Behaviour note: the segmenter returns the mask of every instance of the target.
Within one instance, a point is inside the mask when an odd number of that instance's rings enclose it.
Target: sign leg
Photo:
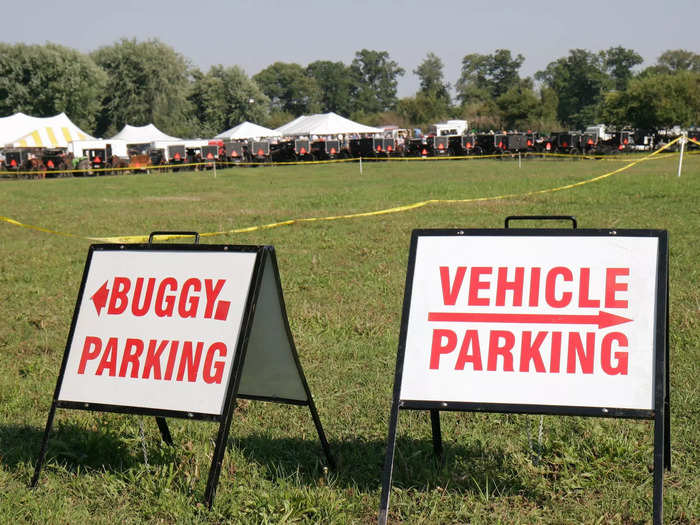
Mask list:
[[[207,483],[204,500],[205,505],[210,509],[212,508],[220,474],[226,447],[226,444],[232,418],[232,414],[227,414],[227,417],[220,424]],[[231,402],[231,406],[235,406],[235,399]],[[234,412],[231,408],[230,412]]]
[[[307,393],[309,401],[309,406],[314,424],[318,433],[320,441],[326,457],[329,468],[336,470],[336,463],[331,453],[330,448],[323,429],[319,416],[312,398],[307,389]]]
[[[664,407],[664,465],[667,470],[671,471],[671,439],[670,434],[671,430],[670,419],[670,365],[669,326],[669,287],[667,281],[666,288],[666,321],[665,366],[665,384]]]
[[[155,418],[163,440],[168,446],[173,446],[173,440],[168,427],[166,419],[163,417],[157,417]]]
[[[441,433],[440,418],[440,411],[437,409],[430,409],[430,417],[431,421],[432,431],[433,446],[434,452],[438,461],[442,461],[443,457],[442,437]]]
[[[38,481],[45,457],[47,449],[49,436],[51,430],[56,408],[55,401],[53,401],[51,406],[47,420],[45,431],[42,441],[40,452],[37,461],[34,474],[30,484],[30,488],[35,488],[38,482]]]
[[[655,416],[654,433],[654,474],[653,493],[653,521],[654,525],[662,525],[663,521],[663,480],[664,472],[665,446],[664,442],[665,432],[664,426],[665,416],[663,410],[659,410]]]
[[[380,500],[380,505],[378,521],[379,525],[386,525],[387,521],[392,478],[394,459],[396,436],[398,421],[399,405],[396,399],[393,404],[390,419],[389,431],[382,483],[382,490]]]
[[[671,471],[671,457],[670,422],[670,408],[669,395],[667,390],[664,406],[664,465],[667,471]]]

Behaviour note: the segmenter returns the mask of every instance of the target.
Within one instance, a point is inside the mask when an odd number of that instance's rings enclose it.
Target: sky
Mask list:
[[[238,1],[126,0],[107,2],[100,0],[35,0],[29,4],[14,1],[2,9],[3,26],[0,41],[7,43],[43,44],[51,41],[86,53],[126,38],[144,40],[156,38],[171,46],[193,65],[205,71],[212,65],[241,66],[250,77],[276,61],[299,63],[304,66],[316,60],[341,61],[349,65],[357,52],[363,48],[387,52],[407,73],[399,79],[398,96],[411,96],[418,90],[419,82],[413,71],[431,51],[443,60],[445,80],[454,85],[459,77],[462,57],[470,53],[491,54],[497,49],[509,49],[513,55],[522,54],[526,59],[520,71],[522,77],[531,76],[576,47],[598,52],[618,45],[636,51],[645,59],[642,67],[653,65],[660,54],[669,49],[686,49],[700,54],[700,0],[625,0],[537,1],[411,0],[388,2],[366,0],[338,1]]]

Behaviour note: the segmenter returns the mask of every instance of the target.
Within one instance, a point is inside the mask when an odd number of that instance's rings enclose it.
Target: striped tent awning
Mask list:
[[[93,138],[84,133],[76,127],[72,129],[65,126],[59,127],[47,126],[33,131],[29,134],[16,141],[13,145],[17,147],[66,147],[71,142],[75,140],[88,140]]]
[[[50,117],[35,117],[19,113],[0,118],[0,147],[66,147],[75,140],[89,140],[93,138],[78,127],[63,113]]]

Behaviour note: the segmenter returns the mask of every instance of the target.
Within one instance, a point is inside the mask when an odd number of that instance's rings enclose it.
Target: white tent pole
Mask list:
[[[683,158],[684,153],[685,145],[687,141],[687,132],[683,132],[680,141],[681,146],[680,153],[679,161],[678,170],[677,176],[680,177],[682,168]]]
[[[359,159],[359,163],[360,175],[364,174],[363,173],[362,158],[360,155]]]

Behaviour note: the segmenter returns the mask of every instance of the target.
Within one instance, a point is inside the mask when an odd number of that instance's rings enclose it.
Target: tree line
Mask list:
[[[431,51],[413,72],[419,78],[419,89],[412,97],[397,97],[398,79],[407,73],[386,51],[361,49],[350,63],[321,60],[307,64],[275,62],[250,78],[239,66],[216,65],[204,72],[171,47],[158,40],[124,39],[86,54],[57,44],[33,45],[0,43],[0,117],[22,112],[35,116],[50,116],[64,111],[79,127],[97,136],[112,136],[126,124],[143,125],[151,122],[167,133],[181,137],[212,136],[246,120],[274,128],[302,114],[332,111],[370,125],[397,124],[406,127],[422,127],[446,118],[465,118],[477,129],[531,129],[545,132],[563,129],[578,129],[593,123],[648,129],[700,125],[700,54],[681,49],[664,51],[654,65],[638,71],[643,59],[636,51],[617,46],[598,52],[574,48],[531,77],[521,77],[520,70],[526,58],[501,48],[490,54],[468,54],[463,57],[459,78],[453,87],[445,81],[444,63]]]

